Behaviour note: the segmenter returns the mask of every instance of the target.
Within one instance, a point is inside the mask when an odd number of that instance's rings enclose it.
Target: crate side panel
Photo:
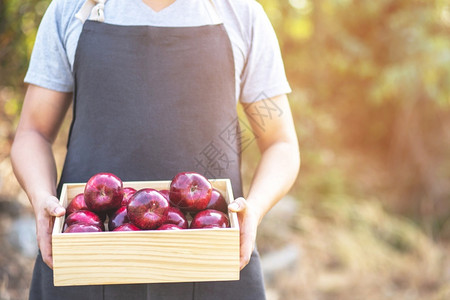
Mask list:
[[[192,230],[160,232],[134,232],[98,234],[62,234],[55,236],[53,240],[55,285],[110,284],[122,283],[181,282],[216,280],[237,280],[239,275],[239,242],[239,233],[236,229],[216,230]]]

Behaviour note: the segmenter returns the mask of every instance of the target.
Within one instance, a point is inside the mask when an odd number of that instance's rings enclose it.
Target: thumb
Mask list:
[[[247,208],[247,204],[246,200],[242,197],[238,197],[240,198],[237,198],[232,202],[228,205],[229,210],[233,212],[239,212],[243,211]]]
[[[48,214],[52,216],[59,217],[64,215],[65,213],[65,208],[59,204],[58,199],[54,197],[53,197],[46,199],[46,204],[45,208]]]

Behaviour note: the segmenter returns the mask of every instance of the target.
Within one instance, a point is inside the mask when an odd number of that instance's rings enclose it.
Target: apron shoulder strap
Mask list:
[[[83,23],[88,19],[100,22],[104,22],[104,6],[107,0],[86,0],[82,7],[81,8],[75,16],[77,18]]]
[[[86,0],[82,7],[75,16],[77,18],[83,23],[88,19],[100,22],[104,22],[104,6],[107,0]],[[207,9],[213,24],[219,24],[223,22],[223,21],[213,0],[209,0],[210,5]]]
[[[212,24],[219,24],[223,23],[223,21],[219,12],[216,5],[215,6],[214,0],[208,0],[205,2],[209,2],[209,5],[206,6],[206,10],[207,10],[211,20]]]

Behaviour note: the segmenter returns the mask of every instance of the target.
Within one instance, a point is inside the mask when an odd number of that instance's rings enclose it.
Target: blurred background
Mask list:
[[[450,3],[446,0],[260,0],[277,33],[285,62],[286,71],[293,90],[290,100],[300,141],[302,161],[300,176],[291,192],[267,216],[259,229],[258,246],[262,256],[268,299],[422,299],[439,300],[450,299]],[[21,108],[24,91],[23,81],[38,25],[50,0],[1,0],[0,8],[0,299],[26,299],[36,250],[33,214],[27,199],[14,178],[8,156]],[[243,169],[246,188],[258,158],[255,142],[243,152]],[[65,143],[69,125],[67,121],[54,147],[59,167],[65,154]]]

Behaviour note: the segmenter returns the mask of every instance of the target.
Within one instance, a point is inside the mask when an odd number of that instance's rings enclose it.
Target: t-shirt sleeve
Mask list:
[[[241,77],[241,89],[240,102],[249,103],[284,94],[290,93],[291,89],[287,80],[278,40],[272,25],[261,5],[256,3],[253,13],[253,20],[249,38],[250,42],[249,48],[244,68]]]
[[[64,1],[58,0],[53,0],[44,15],[38,30],[28,69],[25,77],[24,82],[61,92],[69,92],[73,91],[73,77],[70,64],[66,52],[64,42],[63,23],[63,17]]]

